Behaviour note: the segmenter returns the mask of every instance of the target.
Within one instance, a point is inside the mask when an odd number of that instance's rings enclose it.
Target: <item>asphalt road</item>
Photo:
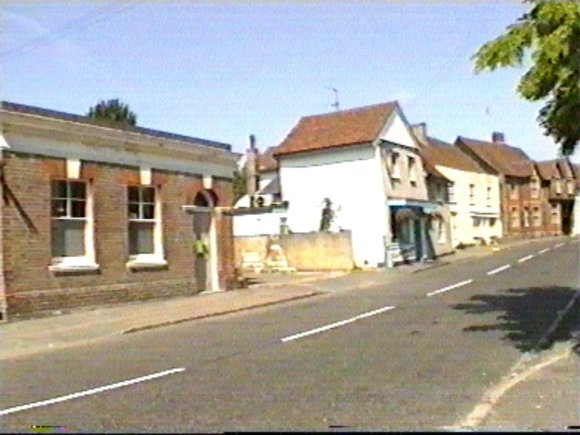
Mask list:
[[[396,430],[438,429],[447,427],[471,411],[488,388],[498,382],[523,355],[537,344],[580,285],[580,246],[576,238],[561,245],[552,241],[536,242],[490,256],[421,272],[384,285],[376,273],[370,283],[366,274],[352,275],[341,281],[316,283],[318,287],[337,290],[328,296],[221,317],[115,337],[109,341],[1,362],[0,431],[30,432],[32,425],[64,426],[69,431],[210,432],[244,430]]]

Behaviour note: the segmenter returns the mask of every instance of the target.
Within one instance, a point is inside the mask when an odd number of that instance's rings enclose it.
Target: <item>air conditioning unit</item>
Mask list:
[[[270,195],[254,195],[250,197],[250,207],[265,207],[271,205],[272,201],[272,199]]]

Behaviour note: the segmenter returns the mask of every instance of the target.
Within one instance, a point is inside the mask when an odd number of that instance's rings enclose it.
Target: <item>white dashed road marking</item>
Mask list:
[[[531,259],[535,257],[535,255],[528,255],[528,256],[521,258],[518,260],[518,263],[522,263]]]
[[[287,342],[322,332],[341,326],[354,322],[361,319],[370,317],[377,314],[391,310],[395,308],[395,306],[388,306],[375,310],[356,316],[352,318],[330,324],[310,330],[300,333],[289,336],[281,339],[282,342]]]
[[[555,249],[561,247],[565,245],[565,243],[560,243],[556,245],[552,248]]]
[[[441,293],[460,287],[471,283],[475,280],[471,279],[470,279],[458,283],[453,285],[448,286],[438,290],[434,291],[431,292],[426,295],[428,297]]]
[[[26,410],[53,404],[103,392],[154,379],[185,371],[185,368],[176,368],[167,370],[149,375],[136,378],[112,384],[83,391],[38,402],[31,403],[1,410],[0,411],[0,415],[6,415]]]
[[[551,248],[547,248],[540,250],[538,253],[538,254],[542,254],[547,252],[551,250]]]
[[[500,272],[508,269],[511,268],[511,265],[507,264],[509,265],[505,265],[491,271],[487,272],[487,275],[493,275]]]

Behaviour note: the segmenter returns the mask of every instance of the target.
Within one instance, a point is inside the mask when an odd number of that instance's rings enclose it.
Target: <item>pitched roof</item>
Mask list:
[[[568,159],[564,158],[560,158],[556,161],[564,178],[574,178],[574,174],[571,167],[571,163]]]
[[[258,173],[263,172],[275,171],[278,167],[278,162],[274,157],[274,153],[275,147],[269,147],[262,153],[257,156],[256,165]]]
[[[0,109],[9,111],[41,116],[56,119],[84,124],[100,126],[95,121],[87,116],[73,114],[16,103],[0,101]],[[188,136],[135,126],[123,127],[123,130],[155,137],[185,142],[197,145],[201,145],[231,151],[231,145],[224,143]]]
[[[432,165],[443,166],[469,172],[486,173],[486,171],[474,160],[458,148],[450,144],[428,136],[424,142],[425,146],[421,147],[420,150],[422,157]]]
[[[302,117],[275,151],[273,155],[280,155],[298,152],[324,149],[349,145],[368,143],[373,141],[378,137],[387,121],[397,106],[396,102],[386,103],[317,115]]]
[[[464,145],[488,165],[499,173],[509,176],[520,177],[530,177],[533,173],[533,163],[529,157],[520,149],[506,144],[500,143],[486,142],[459,136],[455,142]]]
[[[556,165],[557,160],[552,160],[548,161],[544,161],[534,162],[537,169],[538,173],[542,179],[547,180],[554,178],[558,178],[558,171]]]

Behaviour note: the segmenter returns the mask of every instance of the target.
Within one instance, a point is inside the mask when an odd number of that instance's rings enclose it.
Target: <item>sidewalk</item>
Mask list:
[[[110,336],[236,312],[307,298],[335,291],[366,288],[408,274],[476,257],[493,254],[495,248],[486,246],[466,249],[429,263],[404,266],[388,271],[376,271],[321,273],[267,274],[255,277],[249,288],[226,292],[200,294],[195,296],[77,310],[70,314],[58,315],[39,319],[21,320],[9,323],[0,324],[0,360],[106,339]],[[505,249],[534,241],[524,241],[498,247]]]

